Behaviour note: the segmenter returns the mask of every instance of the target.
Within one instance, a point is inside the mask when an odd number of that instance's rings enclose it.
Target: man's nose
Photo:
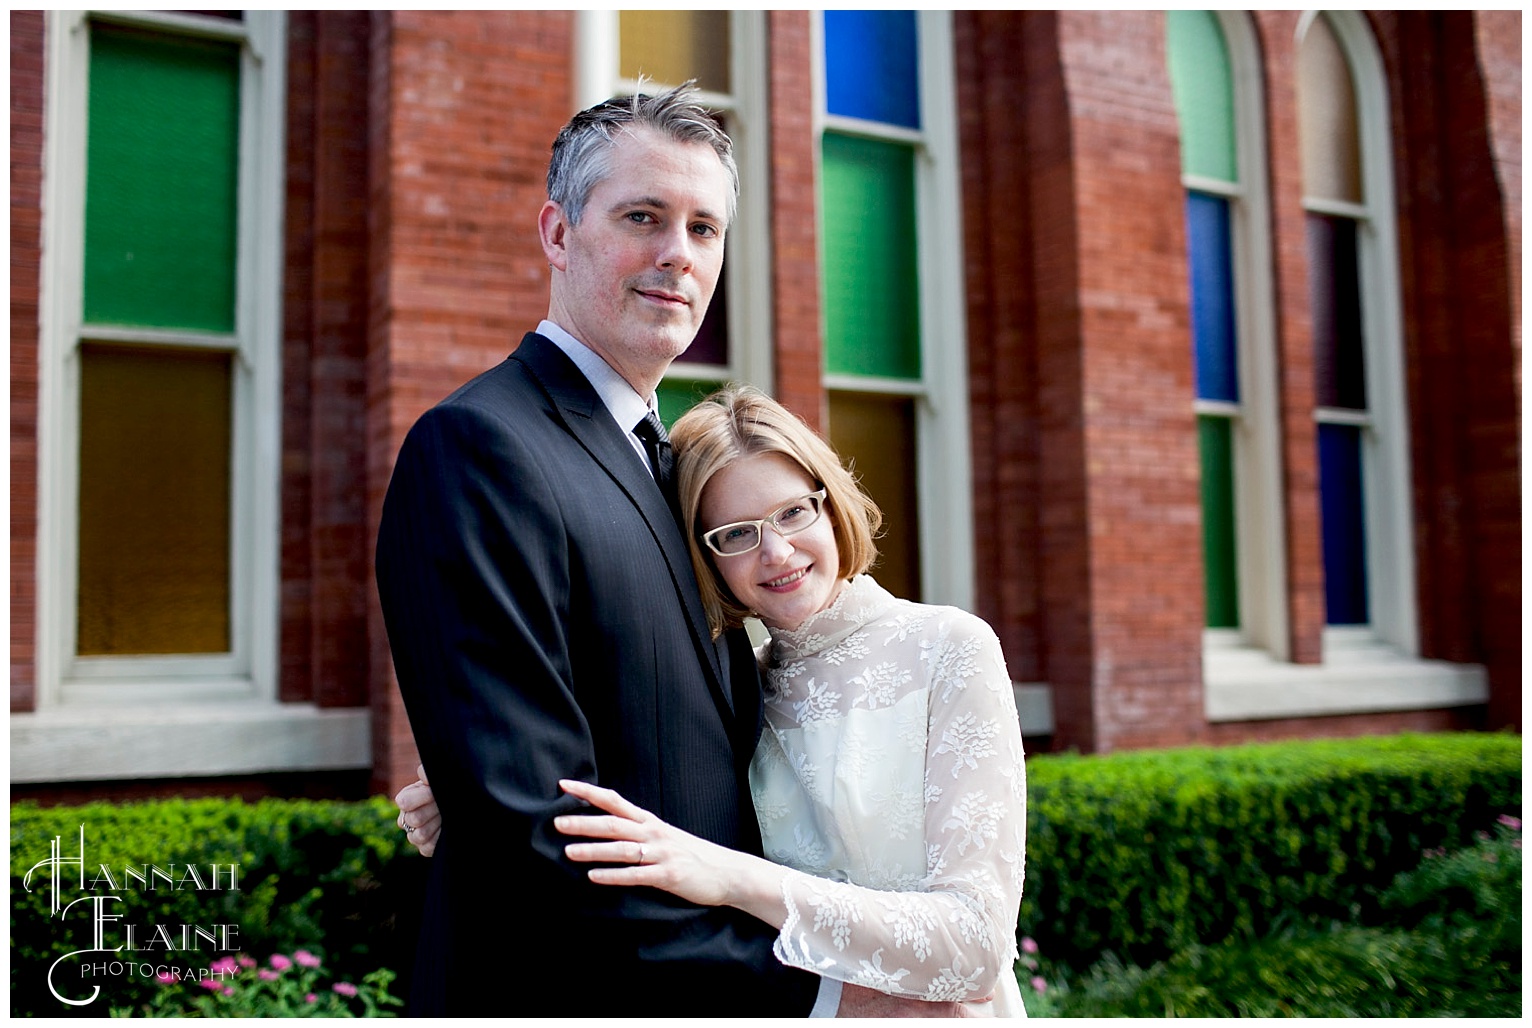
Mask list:
[[[669,229],[663,234],[656,262],[656,266],[675,272],[686,272],[691,270],[695,259],[696,239],[684,224]]]

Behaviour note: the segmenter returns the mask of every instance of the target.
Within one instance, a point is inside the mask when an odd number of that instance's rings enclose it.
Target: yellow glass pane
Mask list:
[[[883,534],[878,540],[879,559],[871,574],[894,595],[917,601],[921,599],[914,401],[908,398],[832,390],[829,395],[829,434],[831,443],[884,513]]]
[[[231,358],[226,354],[85,344],[81,357],[81,382],[77,654],[102,655],[223,653],[230,651]]]
[[[1300,45],[1298,87],[1300,140],[1305,196],[1356,203],[1363,202],[1359,129],[1355,91],[1349,63],[1326,18],[1316,17]]]
[[[619,15],[620,56],[620,75],[627,79],[646,77],[663,86],[677,85],[695,78],[700,89],[730,94],[730,11],[685,11],[647,10],[642,11],[621,11]]]

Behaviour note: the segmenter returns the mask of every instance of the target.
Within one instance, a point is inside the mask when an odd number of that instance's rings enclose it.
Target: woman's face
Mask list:
[[[833,512],[827,509],[807,529],[784,536],[769,523],[762,529],[760,546],[747,552],[725,556],[709,551],[709,556],[735,598],[758,615],[768,628],[794,630],[812,615],[830,605],[840,589],[838,549],[834,535]],[[799,465],[781,454],[770,453],[741,458],[713,475],[700,496],[700,517],[704,532],[729,524],[771,517],[778,510],[821,488]]]

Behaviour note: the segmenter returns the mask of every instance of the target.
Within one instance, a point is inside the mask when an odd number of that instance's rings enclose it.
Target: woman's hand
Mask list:
[[[611,841],[570,843],[565,854],[575,862],[619,864],[628,866],[593,868],[588,872],[590,880],[601,885],[652,886],[703,906],[734,905],[779,926],[786,915],[780,896],[780,867],[701,839],[671,825],[623,798],[615,791],[577,781],[564,780],[559,783],[566,793],[609,813],[605,815],[565,815],[554,818],[554,825],[562,834]]]
[[[434,852],[441,825],[441,816],[422,764],[417,769],[419,780],[401,789],[395,798],[396,805],[401,809],[396,823],[405,830],[408,842],[416,847],[423,856],[430,857]]]

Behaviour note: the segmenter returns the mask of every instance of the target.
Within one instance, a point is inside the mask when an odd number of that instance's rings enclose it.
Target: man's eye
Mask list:
[[[646,224],[655,221],[654,217],[651,213],[644,211],[633,211],[626,215],[627,220],[636,224]]]
[[[717,226],[706,224],[699,224],[692,227],[693,233],[708,238],[716,237],[719,233]]]

